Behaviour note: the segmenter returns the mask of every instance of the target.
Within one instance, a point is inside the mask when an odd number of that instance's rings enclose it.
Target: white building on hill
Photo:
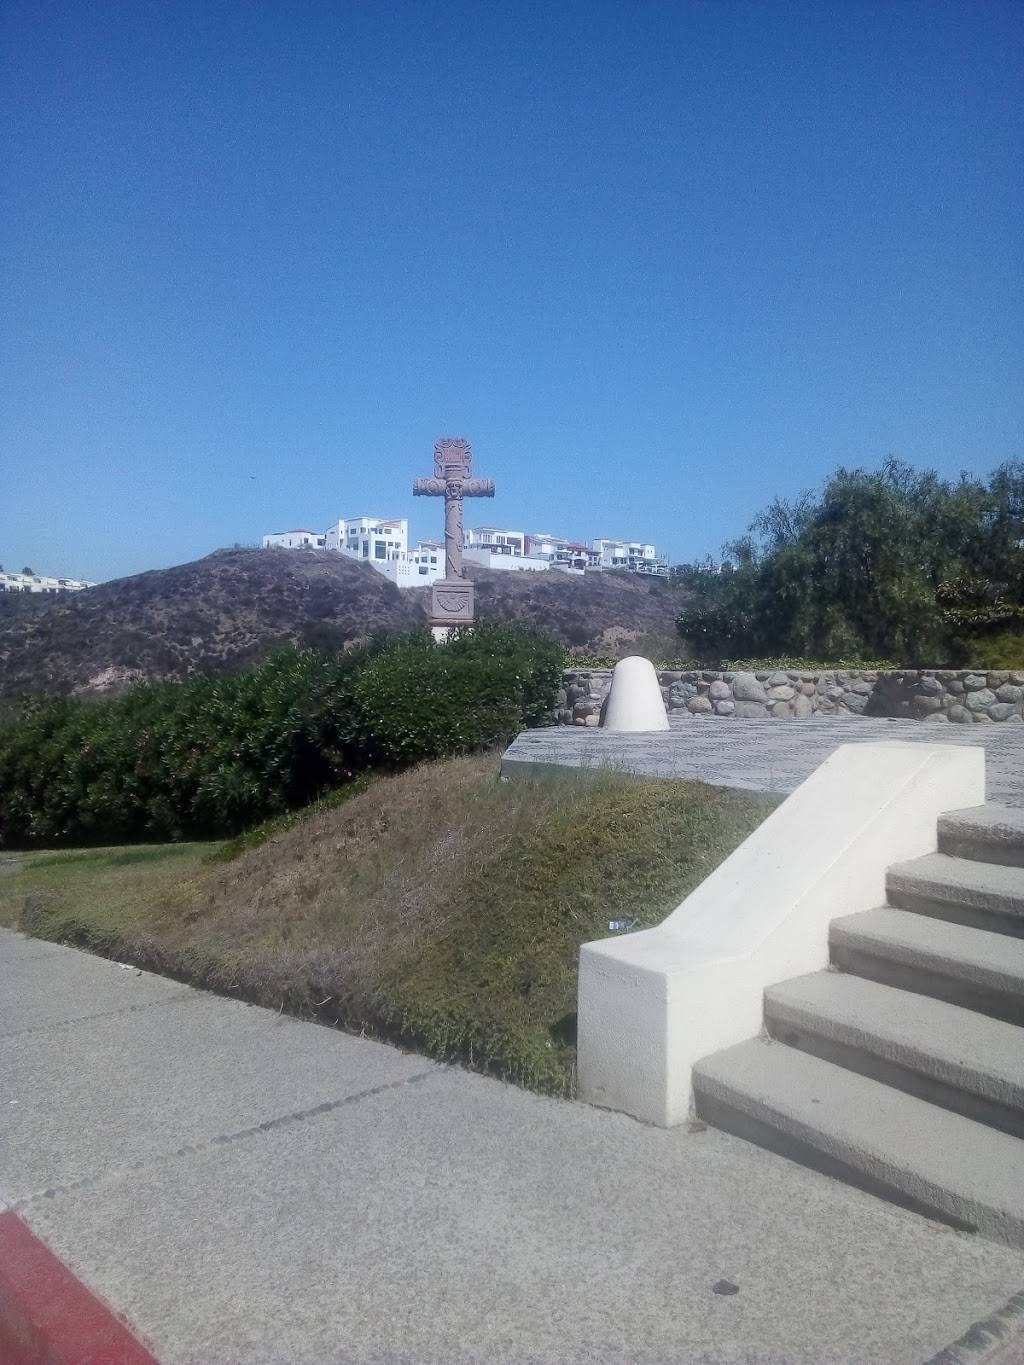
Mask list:
[[[408,519],[389,519],[365,517],[340,519],[326,530],[326,547],[366,561],[377,567],[384,563],[405,560],[408,550]]]
[[[600,556],[600,567],[604,569],[619,569],[632,573],[663,577],[668,576],[668,560],[664,557],[659,557],[654,544],[641,542],[606,539],[596,539],[593,546]]]
[[[544,560],[528,555],[526,551],[527,537],[523,531],[489,527],[468,528],[466,535],[466,543],[463,554],[465,559],[489,569],[503,571],[545,570],[551,566]]]
[[[588,569],[597,569],[601,568],[599,551],[584,543],[544,533],[530,533],[527,538],[527,554],[546,563],[552,568],[581,573]]]
[[[96,586],[94,582],[63,577],[18,573],[8,573],[0,570],[0,593],[40,593],[55,594],[65,592],[73,592]]]
[[[554,569],[572,572],[619,570],[635,574],[668,577],[668,562],[650,542],[598,539],[591,544],[546,533],[526,533],[520,530],[492,527],[473,527],[465,531],[464,560],[497,571],[539,571]],[[339,519],[323,533],[302,529],[263,536],[263,546],[269,548],[326,548],[366,562],[401,587],[423,586],[444,576],[444,541],[424,539],[410,551],[408,544],[408,520],[404,518],[363,517]]]
[[[467,528],[464,545],[468,549],[485,549],[496,555],[519,556],[525,555],[526,534],[522,531],[488,527]]]
[[[297,529],[290,531],[264,535],[262,539],[263,548],[279,548],[288,549],[311,548],[324,548],[326,538],[324,534],[305,529]]]
[[[443,542],[433,541],[422,541],[403,558],[384,561],[370,561],[377,570],[401,588],[413,588],[428,585],[443,577],[445,567]]]

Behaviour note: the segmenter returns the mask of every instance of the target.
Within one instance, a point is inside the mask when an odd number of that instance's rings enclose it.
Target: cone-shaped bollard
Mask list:
[[[602,727],[610,731],[627,732],[643,732],[666,731],[670,728],[660,687],[652,661],[639,656],[630,656],[619,661],[614,668],[611,685],[604,712]]]

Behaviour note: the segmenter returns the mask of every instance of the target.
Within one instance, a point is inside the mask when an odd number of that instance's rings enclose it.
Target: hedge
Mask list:
[[[29,702],[0,733],[0,847],[33,847],[225,837],[299,806],[373,768],[395,769],[424,758],[464,752],[498,743],[523,727],[553,722],[562,660],[560,647],[540,634],[516,628],[482,625],[438,646],[426,631],[334,655],[287,647],[259,666],[231,676],[137,686],[122,698],[100,702],[53,700]]]

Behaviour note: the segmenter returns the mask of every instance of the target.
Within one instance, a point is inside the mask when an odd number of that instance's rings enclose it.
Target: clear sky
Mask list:
[[[0,269],[0,563],[103,578],[183,561],[272,530],[324,525],[339,515],[410,515],[414,535],[440,531],[441,505],[411,498],[411,479],[431,472],[435,438],[463,434],[473,442],[478,473],[497,479],[497,498],[468,519],[579,536],[644,536],[681,561],[715,551],[773,497],[816,486],[839,463],[876,467],[888,453],[953,474],[1024,455],[1024,4],[1019,0],[597,0],[530,3],[241,0],[5,0],[2,10]]]

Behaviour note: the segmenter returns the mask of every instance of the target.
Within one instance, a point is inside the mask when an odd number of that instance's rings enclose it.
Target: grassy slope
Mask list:
[[[772,808],[765,798],[686,783],[645,781],[614,776],[498,782],[494,757],[472,757],[428,765],[382,780],[336,809],[320,809],[225,862],[216,860],[220,845],[23,856],[18,871],[0,877],[0,920],[45,937],[64,939],[276,1007],[402,1041],[438,1057],[456,1058],[543,1090],[566,1093],[572,1086],[577,953],[581,942],[607,935],[609,919],[635,919],[639,928],[659,922]]]

